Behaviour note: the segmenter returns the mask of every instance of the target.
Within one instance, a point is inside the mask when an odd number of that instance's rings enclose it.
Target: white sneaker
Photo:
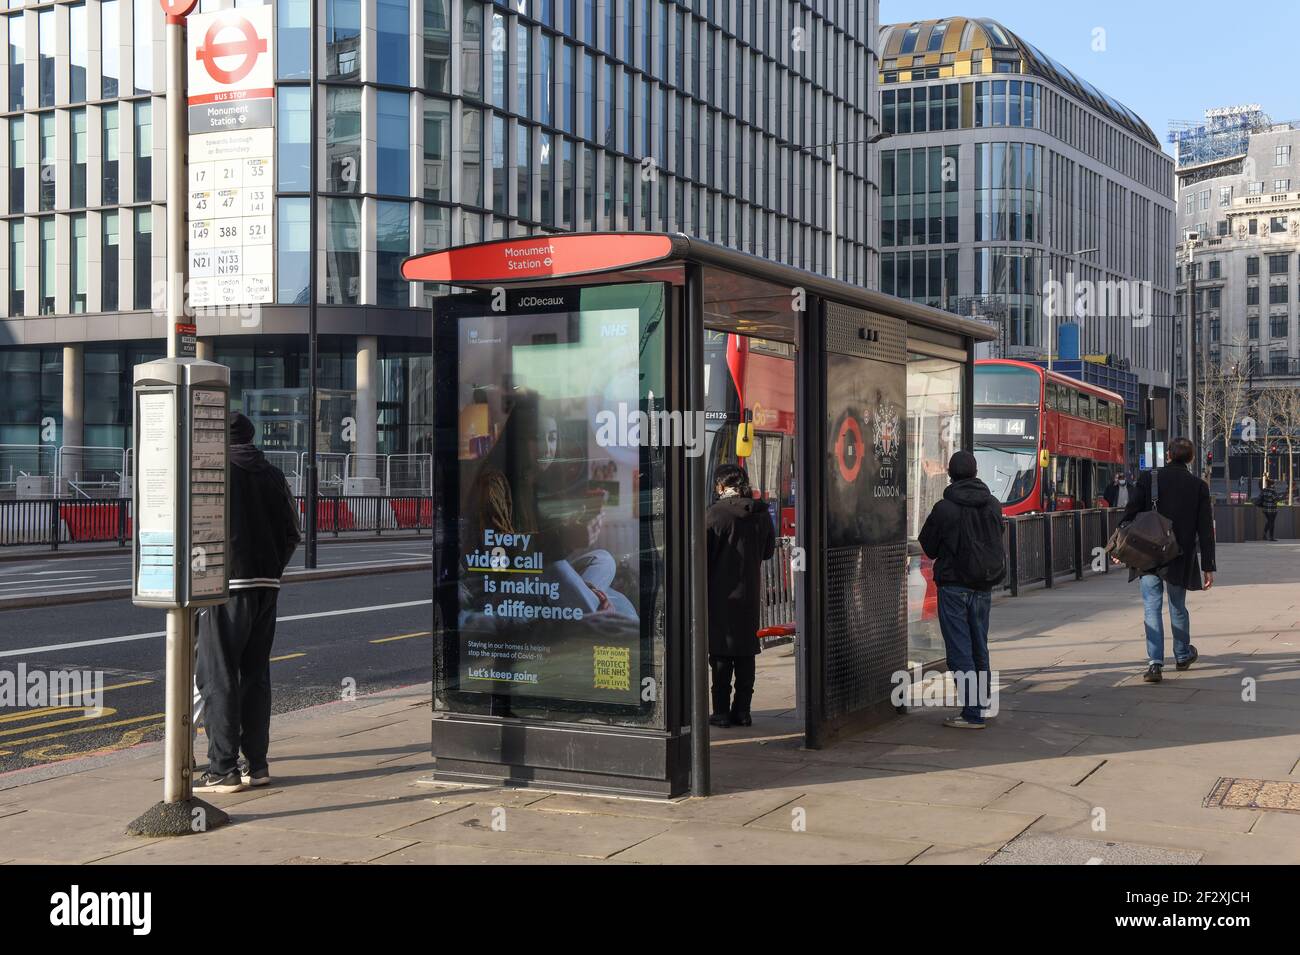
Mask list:
[[[977,722],[969,721],[962,717],[958,716],[944,721],[944,726],[952,728],[981,730],[985,728],[984,722]]]

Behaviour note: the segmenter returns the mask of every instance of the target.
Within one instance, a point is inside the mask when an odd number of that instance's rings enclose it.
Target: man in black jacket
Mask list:
[[[774,555],[776,539],[773,519],[766,501],[754,499],[745,472],[737,465],[724,464],[715,470],[715,490],[720,497],[707,511],[708,632],[710,665],[712,672],[712,726],[752,725],[751,706],[756,674],[756,656],[761,650],[757,634],[761,617],[761,564]],[[731,681],[735,676],[735,697],[731,700]]]
[[[1257,501],[1257,505],[1262,511],[1265,518],[1264,541],[1276,541],[1275,524],[1279,500],[1279,494],[1266,475],[1263,480],[1260,494]]]
[[[270,655],[275,631],[277,598],[281,577],[300,539],[298,512],[284,476],[253,444],[254,427],[247,417],[235,412],[230,419],[230,466],[228,470],[229,539],[226,550],[230,571],[230,599],[204,614],[198,645],[197,683],[203,701],[208,740],[209,769],[194,787],[197,792],[238,793],[245,785],[262,786],[271,782],[267,761],[271,711]],[[248,771],[242,774],[237,761],[242,748]]]
[[[993,690],[988,642],[991,590],[1005,572],[1002,538],[1002,508],[984,483],[977,478],[977,460],[969,451],[957,451],[950,459],[947,471],[952,482],[931,511],[917,538],[926,555],[934,560],[933,578],[938,590],[938,616],[947,654],[947,665],[956,680],[962,711],[959,717],[944,721],[947,727],[982,730]]]
[[[1188,470],[1194,454],[1191,441],[1180,436],[1169,444],[1169,464],[1158,470],[1156,511],[1171,521],[1180,553],[1174,560],[1141,576],[1148,664],[1144,682],[1161,682],[1164,656],[1163,596],[1167,589],[1175,662],[1178,670],[1186,670],[1199,656],[1190,639],[1190,620],[1185,603],[1187,590],[1211,589],[1216,569],[1214,530],[1209,489],[1205,482]],[[1150,507],[1152,496],[1152,471],[1142,473],[1134,488],[1121,522],[1125,524]],[[1139,576],[1138,571],[1130,569],[1130,581]]]

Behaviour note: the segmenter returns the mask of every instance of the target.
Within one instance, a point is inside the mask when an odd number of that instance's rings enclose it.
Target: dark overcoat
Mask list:
[[[736,496],[719,499],[707,511],[708,620],[709,653],[716,656],[751,656],[761,652],[757,633],[760,623],[761,589],[761,563],[774,555],[776,535],[771,514],[765,501]]]
[[[1214,529],[1209,489],[1204,481],[1190,472],[1184,463],[1171,463],[1159,469],[1157,512],[1171,520],[1177,542],[1181,551],[1180,556],[1156,571],[1168,582],[1192,590],[1202,590],[1202,572],[1216,571]],[[1139,512],[1149,509],[1151,498],[1151,471],[1143,471],[1133,488],[1121,522],[1131,521]],[[1130,581],[1140,575],[1130,569]]]

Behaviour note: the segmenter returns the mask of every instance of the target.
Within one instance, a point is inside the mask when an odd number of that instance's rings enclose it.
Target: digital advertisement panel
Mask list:
[[[635,707],[642,703],[643,640],[642,495],[643,444],[650,437],[641,377],[642,315],[661,313],[663,292],[658,285],[637,286],[630,308],[614,302],[576,308],[580,292],[519,296],[511,314],[469,315],[458,320],[457,438],[461,511],[457,669],[459,691]]]

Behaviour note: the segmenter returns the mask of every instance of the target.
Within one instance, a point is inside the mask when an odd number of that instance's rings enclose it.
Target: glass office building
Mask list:
[[[429,305],[445,289],[415,287],[399,278],[399,264],[408,254],[498,237],[571,230],[681,231],[807,269],[830,271],[830,144],[838,142],[836,272],[865,286],[878,272],[871,245],[874,199],[865,143],[878,129],[873,115],[875,4],[844,0],[533,0],[500,4],[473,0],[313,0],[275,0],[276,95],[275,302],[253,317],[197,314],[200,355],[231,366],[233,403],[261,423],[263,443],[285,451],[304,447],[307,302],[319,302],[321,400],[335,402],[321,420],[355,418],[355,429],[319,434],[322,451],[402,454],[430,450]],[[0,287],[6,316],[0,322],[0,443],[129,447],[129,368],[164,353],[166,191],[164,22],[157,0],[31,3],[0,2],[0,137]],[[312,208],[311,126],[313,22],[317,49],[316,200]],[[203,1],[200,11],[261,3]],[[313,233],[318,287],[308,288]]]

